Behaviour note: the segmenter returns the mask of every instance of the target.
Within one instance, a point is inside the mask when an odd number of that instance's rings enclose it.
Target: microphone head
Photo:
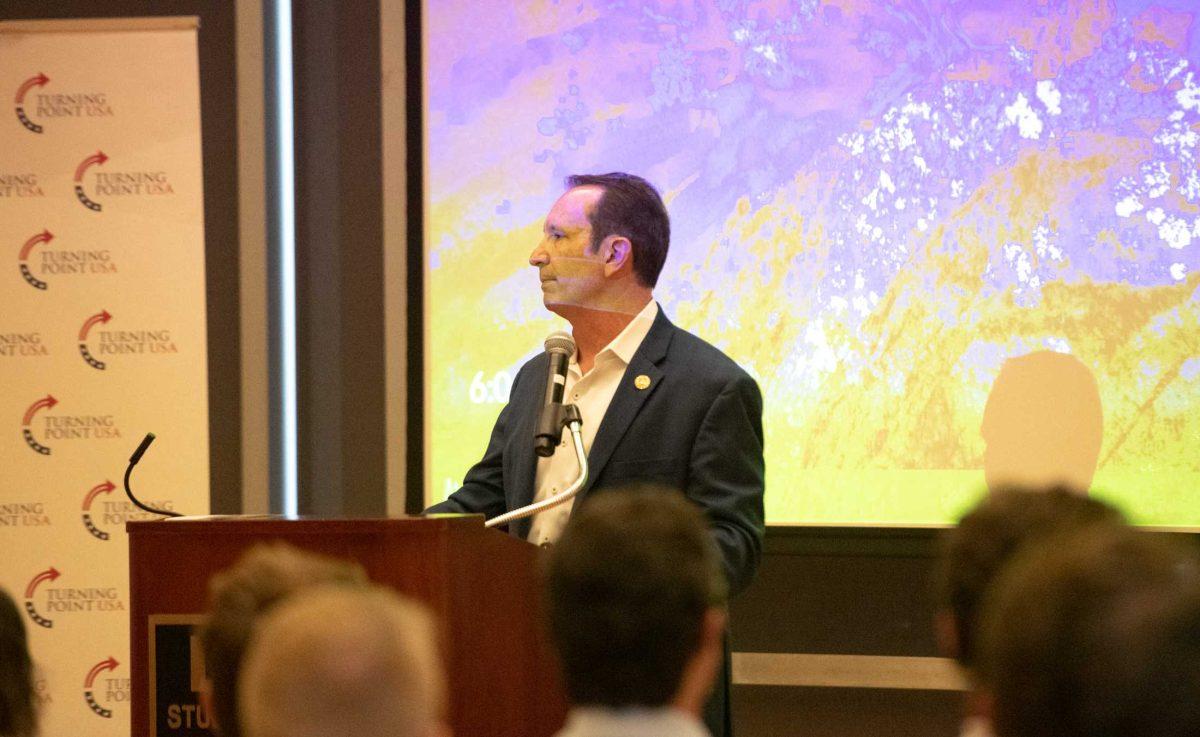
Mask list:
[[[544,347],[547,353],[560,353],[569,357],[574,354],[576,347],[573,339],[571,335],[564,331],[555,331],[548,336],[544,343]]]
[[[131,456],[130,459],[130,465],[134,465],[138,463],[152,442],[154,441],[156,437],[154,433],[147,433],[140,444]]]

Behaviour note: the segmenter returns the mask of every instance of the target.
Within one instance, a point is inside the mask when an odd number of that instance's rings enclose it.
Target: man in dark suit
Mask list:
[[[764,529],[762,399],[755,381],[719,350],[672,324],[654,301],[652,292],[667,256],[670,228],[665,206],[654,188],[638,176],[615,174],[569,176],[567,190],[555,203],[544,222],[543,237],[528,261],[538,269],[545,306],[570,322],[576,347],[567,372],[564,400],[580,408],[590,471],[588,483],[575,500],[509,525],[510,533],[540,545],[554,543],[575,504],[586,504],[589,497],[642,480],[680,490],[705,513],[732,593],[747,587],[758,565]],[[577,465],[569,447],[560,447],[552,457],[539,459],[533,451],[533,438],[550,364],[544,353],[525,364],[516,375],[508,404],[500,414],[482,459],[469,470],[460,489],[427,512],[480,512],[490,518],[559,493],[574,480]],[[727,672],[724,687],[717,690],[706,720],[715,736],[727,734]]]

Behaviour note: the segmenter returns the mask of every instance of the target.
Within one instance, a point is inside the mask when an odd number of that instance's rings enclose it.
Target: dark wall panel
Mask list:
[[[297,354],[299,422],[300,512],[324,516],[383,516],[386,512],[386,413],[383,258],[380,31],[378,1],[340,3],[317,0],[293,0],[296,143]]]
[[[770,527],[767,533],[762,566],[754,583],[731,604],[731,641],[734,652],[926,657],[938,657],[933,627],[935,570],[938,558],[940,530],[925,528]],[[963,694],[953,691],[898,689],[740,685],[733,689],[733,718],[738,737],[873,737],[877,735],[933,737],[956,735],[962,714]],[[1199,546],[1200,534],[1147,531]]]
[[[764,687],[735,686],[733,694],[734,727],[737,737],[954,737],[958,735],[961,715],[959,694],[949,692],[864,689]]]
[[[936,530],[924,529],[806,528],[770,527],[768,533],[763,562],[755,582],[732,603],[732,643],[734,651],[937,657],[933,628],[933,569],[936,558]]]
[[[754,583],[731,604],[731,639],[734,652],[937,657],[933,629],[933,582],[938,530],[925,529],[769,527],[762,565]],[[959,692],[931,690],[738,685],[733,690],[733,716],[737,737],[873,737],[880,734],[892,737],[950,737],[957,734],[963,696]]]

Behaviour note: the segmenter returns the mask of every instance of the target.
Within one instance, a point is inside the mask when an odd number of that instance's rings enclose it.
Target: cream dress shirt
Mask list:
[[[555,737],[711,737],[702,723],[691,716],[673,708],[638,708],[610,709],[590,707],[576,707],[570,711],[566,725]]]
[[[658,305],[651,299],[647,304],[613,340],[596,355],[592,369],[585,376],[581,373],[575,354],[570,358],[564,392],[564,404],[576,404],[582,417],[581,433],[585,451],[589,453],[595,436],[630,361],[648,333],[658,313]],[[562,440],[552,457],[538,459],[535,481],[535,503],[569,487],[578,476],[578,465],[569,432],[564,431]],[[533,516],[528,540],[538,545],[553,543],[559,538],[573,507],[574,499]]]

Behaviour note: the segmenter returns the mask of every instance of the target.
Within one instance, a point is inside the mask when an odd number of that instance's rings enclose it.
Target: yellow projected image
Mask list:
[[[1171,494],[1185,501],[1196,478],[1190,449],[1196,447],[1199,429],[1190,409],[1199,388],[1194,360],[1200,353],[1199,305],[1194,297],[1200,274],[1193,274],[1173,285],[1149,288],[1115,283],[1044,283],[1033,306],[1023,299],[1024,284],[988,290],[989,272],[1004,261],[1002,244],[1031,242],[1059,219],[1070,219],[1075,186],[1094,186],[1110,168],[1124,165],[1135,170],[1132,159],[1098,155],[1072,160],[1055,153],[1030,153],[1010,171],[997,174],[922,239],[883,295],[844,305],[812,321],[821,283],[841,271],[826,240],[822,195],[812,179],[799,178],[768,204],[755,210],[742,198],[702,264],[680,266],[683,279],[697,287],[698,298],[679,309],[681,323],[742,359],[775,402],[766,407],[767,449],[771,479],[807,479],[791,488],[772,485],[767,498],[769,517],[781,520],[824,505],[813,496],[853,488],[854,508],[833,502],[839,519],[876,520],[871,510],[899,506],[913,510],[909,523],[949,518],[984,485],[984,464],[983,409],[1002,356],[1019,356],[1038,346],[1067,345],[1099,386],[1105,428],[1097,490],[1105,492],[1107,478],[1134,515],[1153,519],[1138,499]],[[745,264],[728,287],[703,289],[704,278],[725,255],[722,243],[743,243]],[[778,345],[810,345],[805,360],[812,383],[796,383],[796,372],[780,365]],[[1082,474],[1049,463],[1042,473],[1009,474],[1008,481],[1081,482]],[[1042,450],[1033,436],[1019,450],[1025,463],[1035,466]],[[1111,258],[1122,258],[1107,232],[1092,246]],[[1162,468],[1170,463],[1175,469],[1141,475],[1103,472],[1123,468]],[[1173,507],[1199,523],[1200,503]],[[796,291],[788,271],[800,268],[808,288]],[[1037,251],[1030,255],[1030,274],[1046,267]],[[1078,147],[1122,149],[1107,139]],[[1081,429],[1062,421],[1054,428],[1068,434]],[[991,365],[980,371],[977,358],[992,358]],[[1070,267],[1066,257],[1050,268]],[[1070,447],[1072,437],[1054,447]]]
[[[1165,7],[1083,3],[834,3],[815,0],[748,9],[725,3],[650,4],[641,16],[585,1],[576,14],[546,4],[426,4],[429,33],[468,28],[426,61],[427,493],[431,503],[453,491],[483,450],[516,371],[550,332],[567,326],[543,309],[536,271],[526,263],[567,174],[627,171],[644,176],[662,191],[672,218],[671,251],[654,295],[672,321],[720,348],[758,380],[764,399],[768,523],[949,523],[990,484],[1018,481],[1086,484],[1141,523],[1200,527],[1200,217],[1200,65],[1193,12]],[[524,29],[504,40],[477,28]]]

